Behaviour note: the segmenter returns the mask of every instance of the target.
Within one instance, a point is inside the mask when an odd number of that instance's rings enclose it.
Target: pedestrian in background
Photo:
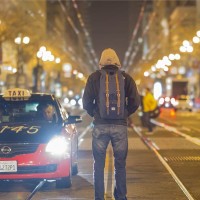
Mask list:
[[[93,116],[93,122],[94,126],[92,136],[92,147],[94,162],[94,180],[95,200],[104,200],[104,172],[106,152],[109,143],[111,143],[113,149],[115,172],[115,181],[114,196],[116,200],[126,200],[127,191],[126,182],[126,161],[128,149],[127,122],[127,118],[136,111],[139,106],[140,102],[139,95],[134,81],[129,74],[123,73],[124,79],[124,88],[126,100],[125,113],[126,113],[122,119],[105,119],[100,116],[99,101],[100,96],[99,98],[100,82],[101,73],[98,69],[97,71],[91,74],[88,79],[86,85],[83,96],[83,107],[92,118]],[[110,49],[106,49],[102,52],[99,64],[100,69],[105,70],[109,70],[111,69],[115,71],[122,67],[118,57],[115,51],[109,48]]]
[[[151,123],[150,118],[151,120],[150,115],[151,111],[155,110],[155,109],[157,106],[157,102],[154,98],[154,97],[149,88],[145,88],[145,93],[143,97],[142,98],[143,112],[143,116],[142,118],[144,121],[145,126],[148,128],[148,133],[146,134],[153,134],[153,126],[155,126]]]

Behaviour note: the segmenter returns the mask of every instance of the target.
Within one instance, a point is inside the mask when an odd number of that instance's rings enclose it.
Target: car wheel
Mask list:
[[[65,177],[59,180],[56,180],[56,188],[70,188],[72,184],[71,177],[70,175],[69,177]]]

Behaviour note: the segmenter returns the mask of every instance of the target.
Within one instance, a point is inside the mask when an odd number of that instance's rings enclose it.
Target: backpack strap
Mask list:
[[[106,105],[107,115],[109,115],[109,79],[107,71],[106,74],[106,82],[105,80],[106,88]]]
[[[120,110],[120,91],[119,84],[118,73],[115,74],[116,81],[116,85],[117,97],[117,110],[118,108],[117,113],[119,116]]]

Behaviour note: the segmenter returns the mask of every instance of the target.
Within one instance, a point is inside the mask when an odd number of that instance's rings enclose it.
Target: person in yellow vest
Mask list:
[[[150,120],[150,112],[154,110],[157,106],[157,102],[154,98],[154,97],[149,88],[146,88],[145,91],[145,93],[142,99],[143,107],[143,117],[144,123],[148,129],[148,133],[151,134],[153,133],[153,125]]]

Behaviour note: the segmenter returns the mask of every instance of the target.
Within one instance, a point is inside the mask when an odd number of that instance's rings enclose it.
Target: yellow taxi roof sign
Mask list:
[[[4,98],[23,98],[27,97],[26,98],[31,96],[31,94],[29,90],[20,88],[11,88],[13,89],[9,89],[4,92],[3,97]]]

